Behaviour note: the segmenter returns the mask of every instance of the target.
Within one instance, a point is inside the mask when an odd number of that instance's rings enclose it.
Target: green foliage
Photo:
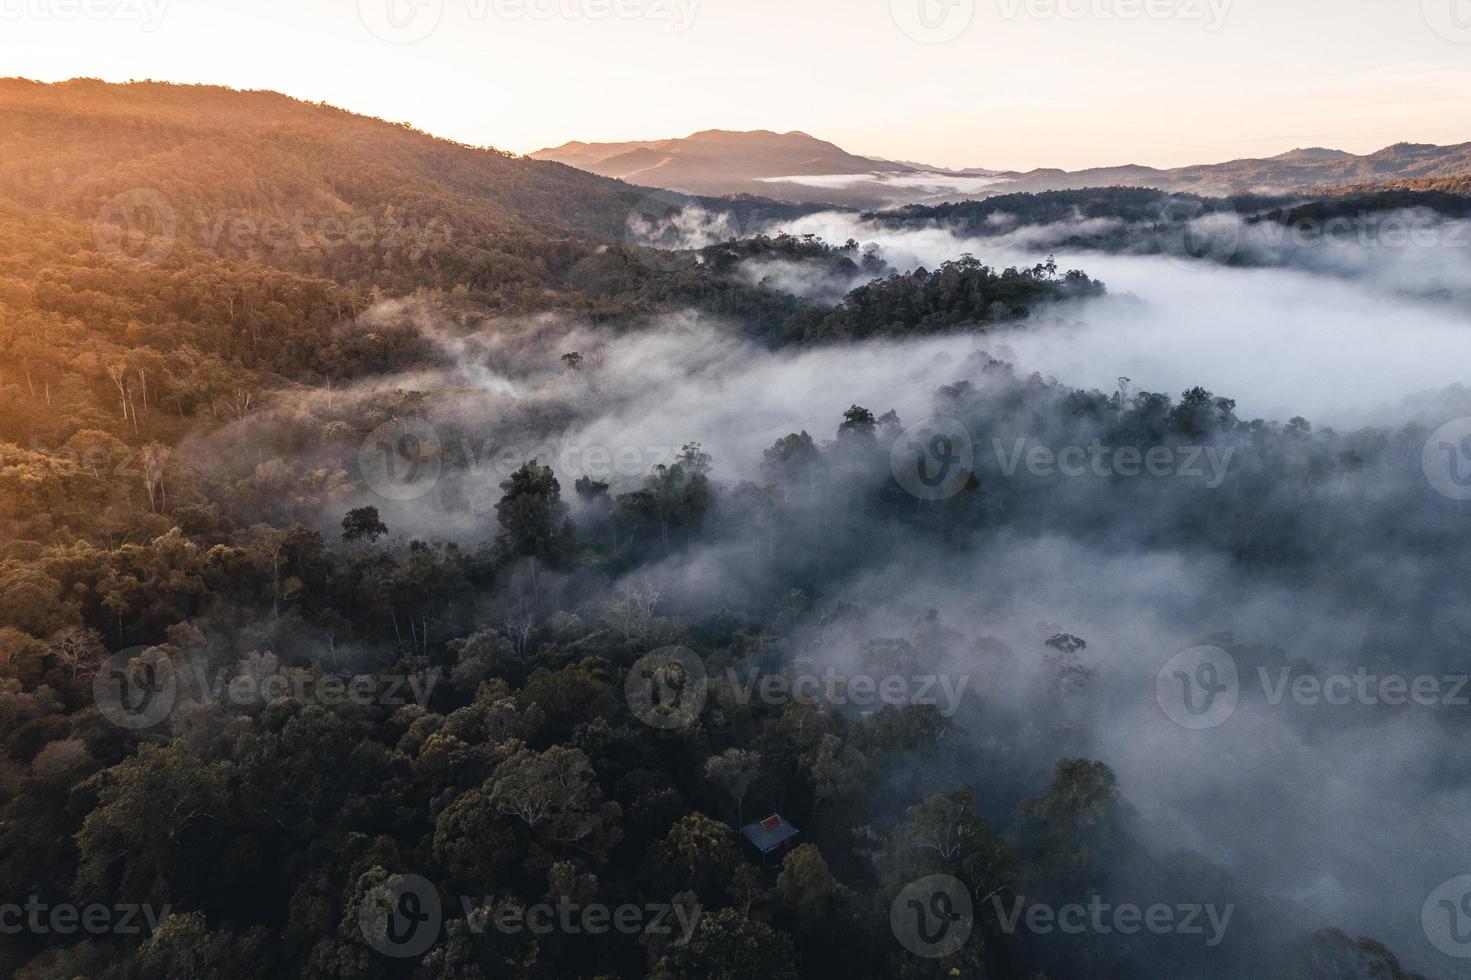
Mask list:
[[[50,87],[3,79],[0,101],[0,611],[0,896],[172,906],[153,935],[0,941],[0,972],[26,978],[454,977],[752,977],[1040,975],[1046,958],[981,915],[975,942],[954,959],[917,964],[888,942],[887,901],[917,876],[954,874],[978,897],[1032,891],[1072,900],[1114,883],[1120,868],[1229,890],[1215,864],[1152,856],[1136,838],[1124,787],[1106,762],[1079,756],[1070,711],[1085,706],[1110,652],[1053,629],[1026,653],[1057,688],[1056,716],[1025,716],[988,690],[983,711],[949,717],[918,703],[866,713],[802,698],[774,704],[740,696],[725,667],[781,677],[812,651],[836,650],[875,674],[929,674],[963,656],[1002,692],[1033,667],[919,609],[872,615],[884,598],[846,589],[911,542],[947,559],[978,537],[1071,531],[1112,543],[1149,515],[1155,544],[1189,538],[1252,571],[1315,576],[1314,554],[1350,565],[1361,557],[1312,519],[1322,504],[1355,489],[1358,518],[1415,567],[1457,539],[1459,514],[1403,507],[1402,485],[1353,482],[1419,452],[1426,432],[1352,433],[1237,419],[1235,402],[1195,386],[1181,393],[1076,391],[976,352],[935,395],[983,444],[1016,432],[1074,445],[1082,431],[1137,450],[1201,443],[1254,450],[1232,473],[1230,513],[1187,488],[1114,482],[1090,494],[1001,477],[978,458],[972,491],[932,507],[893,491],[890,454],[901,420],[852,404],[831,442],[799,430],[773,444],[748,482],[722,486],[698,441],[628,485],[581,477],[574,512],[552,467],[534,459],[506,478],[495,511],[447,498],[476,475],[453,392],[404,390],[380,382],[442,365],[462,323],[526,313],[570,314],[615,334],[656,314],[696,310],[770,346],[992,328],[1103,287],[1051,263],[1000,272],[969,256],[902,276],[857,244],[764,235],[686,252],[619,243],[643,190],[267,93],[81,81]],[[694,936],[509,936],[474,931],[460,894],[515,908],[550,898],[701,906]],[[446,925],[423,962],[389,960],[368,947],[357,912],[396,873],[430,877],[446,901]],[[432,451],[446,476],[423,501],[368,503],[358,453],[381,424],[425,417],[444,423]],[[688,727],[658,732],[633,717],[622,686],[639,656],[685,642],[709,668],[708,700]],[[1160,219],[1171,202],[1156,193],[1112,190],[910,209],[875,220],[987,223],[1005,210],[1028,219]],[[124,731],[99,712],[92,681],[110,654],[142,645],[137,663],[181,667],[178,704],[156,728]],[[122,263],[97,241],[92,223],[109,199],[144,186],[165,195],[179,223],[171,249],[155,264]],[[1284,975],[1413,977],[1379,944],[1325,931],[1291,952]],[[378,235],[328,247],[234,232],[296,217],[368,220]],[[754,280],[752,271],[775,261],[861,285],[831,308]],[[736,829],[755,810],[780,810],[802,833],[786,856],[753,854]],[[597,390],[602,352],[543,350],[551,384]],[[290,679],[293,690],[232,700],[210,687],[265,675]],[[358,676],[402,682],[361,699],[323,696]],[[714,564],[729,591],[692,610]],[[554,403],[536,392],[518,400],[529,418]],[[1142,953],[1099,967],[1138,976]],[[1253,975],[1243,953],[1219,975]]]
[[[561,498],[561,486],[550,466],[539,465],[534,459],[526,463],[501,484],[503,496],[495,507],[501,530],[497,545],[510,556],[538,559],[555,568],[565,563],[573,548],[573,531],[567,517],[567,509]]]
[[[733,908],[702,915],[693,936],[687,944],[674,947],[668,959],[657,966],[651,975],[660,980],[690,977],[707,977],[711,980],[747,980],[754,977],[788,980],[797,976],[790,941],[762,921],[749,918]]]
[[[376,507],[369,506],[352,509],[342,520],[342,536],[344,541],[352,542],[366,540],[370,545],[389,532],[382,520]]]

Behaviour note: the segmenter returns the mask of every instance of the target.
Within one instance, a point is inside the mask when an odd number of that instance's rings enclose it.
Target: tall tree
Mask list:
[[[527,558],[542,562],[553,568],[563,567],[571,555],[574,545],[573,532],[561,494],[560,484],[551,468],[531,459],[500,484],[503,496],[496,508],[500,531],[497,544],[507,556]]]

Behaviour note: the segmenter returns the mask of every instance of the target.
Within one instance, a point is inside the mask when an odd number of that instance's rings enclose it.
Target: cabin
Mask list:
[[[763,819],[743,826],[740,831],[745,838],[764,858],[780,849],[791,840],[798,835],[799,831],[778,813],[773,813]]]

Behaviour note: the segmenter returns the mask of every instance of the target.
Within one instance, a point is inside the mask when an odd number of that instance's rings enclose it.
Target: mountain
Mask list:
[[[116,85],[87,79],[55,84],[0,78],[0,346],[0,438],[59,445],[81,430],[140,431],[131,403],[113,418],[125,366],[144,413],[157,398],[177,417],[242,415],[266,393],[284,385],[366,377],[424,363],[431,350],[409,318],[367,322],[361,316],[406,296],[468,316],[564,313],[598,324],[622,324],[668,309],[738,313],[774,332],[798,306],[795,298],[705,270],[697,254],[658,252],[644,245],[666,232],[671,245],[699,236],[672,220],[688,203],[702,204],[711,240],[801,211],[761,199],[697,199],[633,186],[562,165],[444,141],[408,127],[270,93],[151,83]],[[18,384],[25,390],[26,413],[13,407]]]
[[[638,187],[561,164],[443,140],[409,127],[270,92],[148,82],[117,85],[85,78],[52,85],[11,78],[0,83],[0,206],[18,241],[29,240],[44,223],[44,238],[88,243],[101,235],[123,250],[149,244],[176,265],[224,259],[391,293],[458,284],[484,298],[536,297],[605,242],[644,240],[637,231],[698,199]],[[746,227],[750,210],[768,221],[801,212],[768,200],[698,201],[706,210],[727,212],[730,227]]]
[[[51,86],[20,79],[0,79],[0,111],[7,123],[0,131],[0,198],[88,219],[112,196],[139,189],[164,189],[182,221],[226,211],[258,217],[290,217],[296,212],[437,220],[475,234],[515,233],[620,235],[631,206],[647,193],[582,170],[441,140],[408,127],[273,93],[154,83],[109,84],[85,78]]]
[[[632,183],[695,194],[752,194],[794,201],[830,198],[803,193],[801,184],[774,180],[785,177],[821,177],[911,173],[918,167],[854,155],[833,144],[800,132],[778,133],[767,131],[741,132],[707,130],[679,139],[617,143],[573,142],[531,153],[532,159],[554,161]]]
[[[1042,170],[1006,175],[1008,183],[998,186],[998,192],[1055,190],[1105,186],[1136,186],[1216,196],[1238,193],[1290,193],[1355,185],[1369,185],[1416,178],[1453,177],[1471,173],[1471,143],[1448,146],[1401,143],[1364,156],[1326,148],[1298,149],[1267,159],[1243,159],[1216,164],[1190,166],[1164,170],[1136,165],[1075,171]]]
[[[1388,183],[1396,180],[1446,178],[1471,173],[1471,143],[1448,147],[1403,143],[1364,156],[1325,147],[1298,148],[1266,159],[1249,159],[1165,169],[1132,164],[1071,171],[1046,167],[1024,172],[1000,172],[979,167],[958,170],[857,156],[803,133],[709,131],[681,139],[620,143],[572,143],[531,154],[536,159],[554,160],[595,173],[653,187],[702,194],[753,193],[791,202],[834,204],[868,208],[985,198],[996,194],[1120,186],[1131,186],[1212,195],[1243,193],[1286,193]]]

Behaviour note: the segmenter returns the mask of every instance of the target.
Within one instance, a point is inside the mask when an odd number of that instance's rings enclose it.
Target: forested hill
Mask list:
[[[98,218],[170,238],[169,259],[194,251],[401,293],[462,283],[475,287],[521,281],[545,287],[548,277],[586,252],[566,246],[627,239],[631,220],[658,220],[691,203],[732,214],[732,226],[745,226],[753,209],[767,219],[802,213],[802,209],[756,200],[702,200],[631,185],[550,162],[449,142],[401,125],[271,93],[148,82],[119,84],[83,79],[57,84],[0,78],[0,201],[54,219],[83,221],[87,235]]]
[[[0,194],[19,203],[91,218],[110,197],[144,186],[162,189],[185,218],[229,208],[256,214],[393,209],[407,219],[447,221],[473,234],[506,231],[585,232],[607,237],[622,234],[630,208],[649,192],[565,166],[448,142],[404,126],[270,93],[146,82],[117,85],[86,79],[51,85],[7,78],[0,81],[0,112],[7,121],[0,134]]]
[[[58,446],[84,430],[166,443],[204,418],[242,417],[286,384],[337,384],[424,366],[434,354],[411,322],[369,323],[361,315],[383,300],[411,296],[467,316],[565,313],[596,324],[636,322],[652,314],[690,309],[716,315],[771,345],[953,328],[927,315],[924,300],[955,279],[968,285],[968,321],[984,325],[1026,316],[1033,304],[1076,294],[1079,286],[1036,271],[1007,278],[981,266],[934,279],[898,277],[876,288],[864,306],[840,312],[754,281],[738,262],[722,264],[697,251],[662,251],[635,243],[639,223],[676,226],[687,207],[713,223],[705,239],[729,237],[773,219],[801,210],[752,199],[713,201],[648,190],[566,167],[442,141],[405,127],[267,93],[149,83],[114,85],[84,80],[55,85],[0,79],[0,368],[0,442]],[[885,271],[859,269],[857,248],[805,244],[794,255],[850,289]],[[757,238],[741,256],[791,259],[789,243]]]

